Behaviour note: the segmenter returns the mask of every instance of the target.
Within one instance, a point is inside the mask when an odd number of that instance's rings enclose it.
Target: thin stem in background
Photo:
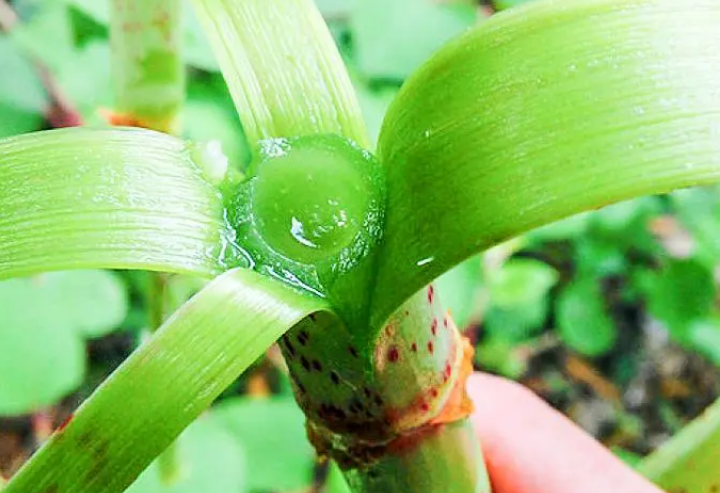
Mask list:
[[[50,103],[45,115],[48,122],[52,127],[57,128],[82,125],[83,120],[79,112],[69,98],[65,95],[60,86],[46,65],[37,59],[32,57],[32,60],[40,80],[48,96]],[[15,27],[19,21],[18,15],[9,3],[5,0],[0,0],[0,32],[5,33],[10,33]]]
[[[113,0],[111,23],[111,51],[116,115],[111,116],[111,123],[123,125],[143,127],[163,132],[175,132],[179,130],[177,118],[185,97],[185,69],[180,53],[181,35],[181,6],[179,0]],[[152,273],[148,302],[150,309],[150,327],[153,332],[164,323],[168,276],[161,273]],[[157,458],[162,483],[169,485],[178,480],[182,473],[182,466],[179,460],[175,441]]]

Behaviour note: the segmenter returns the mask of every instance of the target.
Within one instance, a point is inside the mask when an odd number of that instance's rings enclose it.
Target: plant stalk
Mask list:
[[[419,437],[420,443],[409,443],[408,448],[389,452],[368,469],[346,471],[345,476],[354,492],[372,493],[406,493],[411,492],[434,493],[460,492],[465,493],[482,493],[490,491],[489,480],[485,469],[481,450],[475,437],[473,428],[467,418],[454,423],[431,428],[426,435]]]
[[[112,0],[111,37],[112,59],[116,114],[112,118],[110,123],[142,127],[173,134],[179,130],[178,115],[185,98],[185,73],[180,51],[182,10],[180,0]],[[151,287],[149,296],[151,332],[156,330],[164,323],[167,276],[161,273],[151,273]],[[173,442],[158,458],[161,481],[166,485],[171,485],[181,477],[182,470],[177,451],[177,442]]]
[[[111,123],[148,128],[169,133],[176,132],[178,127],[178,115],[185,97],[185,73],[180,51],[181,33],[181,5],[179,0],[112,0],[111,39],[113,75],[116,114],[111,116]]]

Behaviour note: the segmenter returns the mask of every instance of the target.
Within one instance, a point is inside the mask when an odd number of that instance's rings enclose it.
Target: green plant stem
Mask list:
[[[690,493],[701,493],[717,491],[720,487],[720,476],[718,472],[718,461],[720,457],[720,399],[706,409],[701,416],[697,418],[639,464],[638,471],[667,491],[684,491]]]
[[[309,314],[329,310],[324,300],[294,290],[280,283],[248,270],[239,269],[220,275],[175,313],[152,338],[133,353],[93,394],[78,410],[68,424],[55,432],[48,442],[31,458],[6,486],[4,493],[120,493],[229,385],[285,332]]]
[[[111,23],[112,62],[116,109],[120,121],[133,125],[173,133],[177,128],[177,117],[185,97],[185,72],[180,50],[182,13],[180,0],[113,0]]]
[[[486,493],[490,491],[490,485],[484,465],[481,451],[469,420],[465,419],[439,428],[424,438],[419,444],[407,451],[389,452],[367,470],[351,470],[346,475],[349,485],[357,492],[388,493],[408,493],[412,492],[433,493]]]

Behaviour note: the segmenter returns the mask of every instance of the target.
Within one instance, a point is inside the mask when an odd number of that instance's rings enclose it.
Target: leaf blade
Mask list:
[[[376,325],[408,295],[470,254],[528,230],[572,214],[639,195],[664,192],[675,188],[712,182],[720,176],[720,99],[712,81],[720,66],[716,26],[720,18],[720,6],[705,0],[684,1],[674,0],[575,0],[538,2],[495,17],[444,48],[407,83],[386,117],[378,151],[388,173],[388,200],[386,242],[380,261],[378,287],[372,312]]]
[[[312,0],[286,0],[270,2],[262,0],[193,0],[196,10],[219,63],[237,108],[247,136],[253,147],[260,139],[276,137],[291,137],[317,133],[337,133],[353,140],[367,148],[369,142],[356,96],[332,37]]]
[[[221,272],[224,234],[220,193],[204,179],[201,169],[193,162],[192,149],[181,140],[159,133],[141,130],[117,129],[62,129],[0,140],[0,209],[0,279],[56,270],[83,268],[127,268],[188,273],[206,277]]]
[[[308,314],[328,309],[321,299],[297,292],[282,284],[248,270],[236,269],[216,278],[167,321],[150,342],[140,348],[83,404],[69,424],[54,435],[46,445],[21,469],[7,486],[3,493],[39,491],[113,493],[122,491],[243,371],[279,337]],[[239,331],[234,328],[244,325],[249,328]]]

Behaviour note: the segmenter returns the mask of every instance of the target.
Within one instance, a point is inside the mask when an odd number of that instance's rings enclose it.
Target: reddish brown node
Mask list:
[[[387,356],[387,358],[389,362],[394,363],[398,361],[400,357],[399,349],[395,346],[391,346],[388,351]]]

